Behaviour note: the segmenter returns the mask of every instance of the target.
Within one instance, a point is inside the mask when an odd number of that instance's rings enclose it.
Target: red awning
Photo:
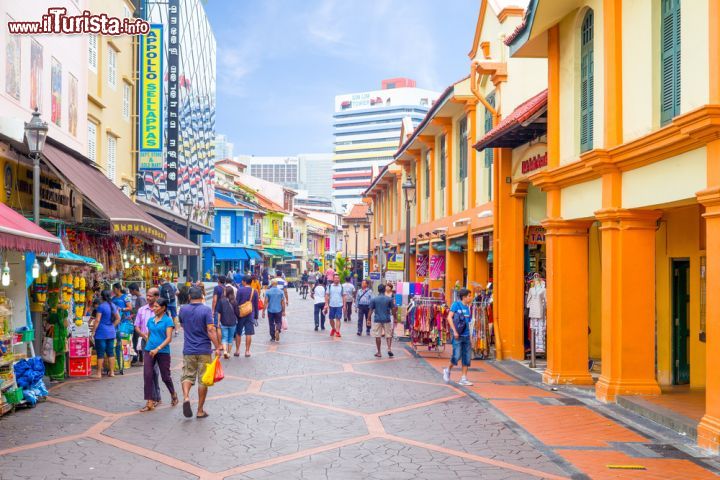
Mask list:
[[[546,122],[534,122],[547,111],[547,88],[520,105],[509,115],[503,119],[478,142],[473,147],[479,151],[488,148],[512,148],[523,144],[546,133]]]
[[[46,253],[57,254],[60,250],[60,241],[59,239],[27,219],[9,207],[0,203],[0,248],[19,251],[31,251],[37,253]]]
[[[85,161],[81,160],[50,144],[46,144],[43,150],[43,154],[49,164],[80,191],[88,202],[95,207],[96,211],[111,223],[113,235],[135,235],[151,240],[166,241],[166,230],[139,206],[129,198],[101,172]]]
[[[170,228],[166,227],[167,237],[166,241],[162,242],[158,241],[154,241],[154,249],[156,253],[167,255],[185,255],[196,256],[200,254],[200,249],[198,245],[192,242]]]

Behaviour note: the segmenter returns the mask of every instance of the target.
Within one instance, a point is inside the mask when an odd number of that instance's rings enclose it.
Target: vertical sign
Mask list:
[[[428,276],[429,263],[429,259],[428,255],[424,254],[418,254],[416,257],[416,275],[419,277],[424,277]]]
[[[162,124],[163,104],[162,59],[163,25],[153,24],[147,34],[141,37],[140,52],[141,65],[140,80],[140,148],[138,164],[138,170],[162,170],[162,151],[163,137]]]
[[[441,255],[431,255],[429,262],[429,274],[430,280],[438,280],[442,278],[445,274],[445,256]]]
[[[363,262],[363,277],[361,278],[368,278],[369,270],[369,261],[365,260]]]
[[[167,52],[168,64],[168,102],[167,113],[166,188],[168,192],[177,192],[178,180],[177,176],[178,171],[179,93],[179,29],[179,0],[168,0],[168,48]]]

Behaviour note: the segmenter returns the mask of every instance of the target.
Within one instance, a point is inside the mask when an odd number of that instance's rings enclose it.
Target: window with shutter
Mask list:
[[[468,165],[467,134],[468,125],[467,117],[463,117],[459,122],[458,135],[459,159],[459,167],[458,171],[460,180],[464,180],[467,176]]]
[[[89,69],[94,72],[97,72],[97,68],[98,40],[98,35],[89,35],[88,40],[88,55]]]
[[[494,148],[485,148],[485,167],[488,169],[487,174],[488,198],[490,200],[492,199],[493,181],[493,158]],[[488,133],[493,127],[493,116],[489,110],[485,109],[484,118],[484,125],[485,133]],[[495,105],[495,92],[491,92],[486,98],[487,101],[494,109]]]
[[[93,122],[88,121],[88,158],[93,161],[96,161],[96,157],[97,131],[97,127]]]
[[[662,0],[661,22],[661,100],[661,124],[665,125],[680,113],[681,79],[681,44],[680,40],[681,28],[680,22],[681,18],[680,0]]]
[[[113,182],[115,182],[116,176],[116,165],[117,139],[113,135],[107,134],[107,157],[106,174],[109,179]]]
[[[426,150],[424,158],[425,176],[425,198],[430,198],[431,187],[430,156],[430,150]]]
[[[442,135],[440,138],[439,166],[439,171],[440,189],[444,189],[446,185],[446,181],[445,177],[446,173],[446,164],[445,166],[446,158],[446,136]]]
[[[124,82],[123,87],[123,96],[122,113],[124,119],[129,120],[130,116],[130,109],[131,95],[132,89],[131,91],[132,86]]]
[[[114,89],[117,84],[117,52],[110,46],[108,46],[108,61],[107,65],[108,69],[108,83],[110,87]]]
[[[588,10],[583,20],[581,30],[581,58],[580,111],[580,147],[581,153],[593,149],[593,94],[594,84],[593,45],[593,10]]]

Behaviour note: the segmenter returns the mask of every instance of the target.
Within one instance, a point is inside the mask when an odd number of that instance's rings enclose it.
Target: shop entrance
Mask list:
[[[688,384],[690,380],[689,349],[689,333],[688,318],[690,297],[689,292],[689,260],[672,259],[672,299],[673,341],[672,345],[673,355],[673,384],[677,385]]]

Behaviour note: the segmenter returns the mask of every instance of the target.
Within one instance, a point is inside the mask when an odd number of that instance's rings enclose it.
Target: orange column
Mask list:
[[[467,274],[468,280],[466,286],[470,286],[472,281],[476,281],[476,255],[474,251],[475,246],[474,243],[474,237],[472,231],[471,226],[468,226],[467,241]]]
[[[452,302],[453,296],[453,290],[457,281],[462,283],[463,273],[463,252],[451,252],[448,247],[449,247],[451,243],[450,239],[446,239],[446,249],[445,253],[446,257],[446,265],[445,290],[447,300]]]
[[[622,67],[622,0],[603,0],[603,36],[605,44],[604,55],[605,100],[604,105],[605,131],[605,148],[613,147],[622,143],[623,134]]]
[[[655,378],[655,248],[656,224],[661,212],[607,208],[596,212],[596,217],[601,223],[601,268],[602,374],[596,386],[596,397],[605,402],[615,401],[617,395],[660,394],[660,389]]]
[[[396,179],[396,207],[394,210],[394,214],[396,222],[396,227],[395,231],[398,232],[398,245],[400,245],[400,238],[404,244],[405,235],[404,234],[404,226],[406,219],[406,214],[404,196],[402,189],[402,173],[399,172]]]
[[[588,263],[588,232],[591,222],[580,222],[555,219],[548,219],[543,222],[546,234],[547,279],[547,367],[543,375],[543,382],[550,384],[572,384],[593,385],[593,380],[588,370],[588,324],[589,320],[588,303],[589,295],[588,286],[589,280]]]
[[[435,156],[435,150],[433,146],[428,152],[430,164],[430,195],[429,210],[428,221],[431,222],[435,220],[436,193],[435,182],[437,178],[437,174]]]
[[[477,142],[477,100],[468,102],[465,110],[467,115],[469,136],[468,141],[468,201],[468,208],[472,209],[476,206],[477,200],[476,192],[477,188],[476,180],[477,156],[477,150],[473,147]]]
[[[494,291],[496,308],[495,312],[500,334],[501,354],[503,358],[524,359],[523,316],[524,304],[524,202],[527,192],[527,184],[516,185],[517,188],[513,192],[513,186],[503,181],[496,181],[495,199],[498,203],[498,215],[495,219],[495,245],[494,256],[495,268]],[[497,149],[495,160],[498,180],[512,175],[512,151],[508,149]]]
[[[422,222],[421,214],[424,202],[425,202],[424,191],[424,174],[422,166],[422,154],[418,153],[415,157],[415,183],[416,187],[415,204],[415,227],[419,226]]]
[[[449,123],[445,131],[446,133],[446,157],[445,161],[446,169],[446,196],[445,200],[446,202],[444,216],[452,216],[454,212],[453,207],[453,189],[455,185],[455,179],[453,167],[453,126],[451,120],[448,119]]]

